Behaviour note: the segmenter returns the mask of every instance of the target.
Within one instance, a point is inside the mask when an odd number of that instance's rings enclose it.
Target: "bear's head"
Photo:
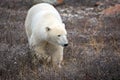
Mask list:
[[[47,38],[48,42],[52,43],[50,44],[60,45],[64,47],[68,45],[67,34],[64,23],[63,24],[55,25],[51,25],[53,26],[46,27],[47,34]]]

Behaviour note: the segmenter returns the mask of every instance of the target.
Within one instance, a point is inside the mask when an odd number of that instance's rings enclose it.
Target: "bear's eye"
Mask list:
[[[61,35],[58,35],[59,38]]]

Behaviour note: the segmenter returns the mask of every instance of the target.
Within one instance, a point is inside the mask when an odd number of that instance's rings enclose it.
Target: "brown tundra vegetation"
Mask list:
[[[49,65],[37,60],[32,54],[31,50],[29,48],[27,39],[25,31],[24,24],[25,19],[28,9],[33,5],[32,0],[0,0],[0,80],[120,80],[120,1],[118,0],[64,0],[64,4],[57,6],[55,6],[58,10],[62,17],[67,29],[68,33],[69,46],[65,48],[64,53],[64,59],[63,64],[61,69],[55,69],[50,66]]]

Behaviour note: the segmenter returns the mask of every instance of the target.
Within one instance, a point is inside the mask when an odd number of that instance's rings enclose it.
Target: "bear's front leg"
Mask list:
[[[36,46],[34,49],[36,54],[39,59],[43,59],[47,57],[45,54],[45,52],[43,48],[39,46]]]
[[[40,42],[38,38],[35,38],[37,37],[33,34],[32,34],[29,41],[30,48],[33,50],[38,58],[39,59],[47,59],[48,57],[48,56],[45,51],[45,48],[46,42]]]
[[[56,50],[52,55],[52,62],[53,66],[59,66],[57,67],[61,68],[61,64],[63,59],[63,47],[62,46],[58,46],[57,45]]]
[[[48,54],[47,55],[43,44],[41,45],[40,45],[36,47],[35,48],[35,52],[39,59],[42,59],[44,61],[50,62],[49,61],[50,58]]]

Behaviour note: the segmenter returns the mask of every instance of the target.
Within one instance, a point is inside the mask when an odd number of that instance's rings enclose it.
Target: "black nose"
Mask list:
[[[64,44],[65,47],[69,45],[68,44]]]

